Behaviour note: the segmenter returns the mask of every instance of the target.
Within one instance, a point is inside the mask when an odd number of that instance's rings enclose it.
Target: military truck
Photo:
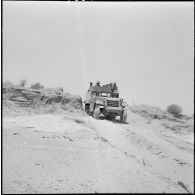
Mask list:
[[[100,82],[97,82],[95,86],[94,87],[92,82],[90,82],[90,86],[89,89],[86,93],[86,97],[84,103],[85,111],[88,115],[92,116],[96,119],[99,119],[101,116],[114,121],[116,118],[116,116],[120,116],[120,122],[125,123],[127,118],[127,112],[122,98],[119,98],[119,94],[118,89],[116,83],[110,83],[106,85],[100,86]]]

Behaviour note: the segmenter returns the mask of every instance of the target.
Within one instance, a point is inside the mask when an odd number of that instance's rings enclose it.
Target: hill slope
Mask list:
[[[137,106],[128,110],[128,115],[127,124],[122,124],[117,121],[113,122],[104,120],[96,120],[92,117],[88,116],[79,109],[75,109],[70,112],[69,109],[61,109],[62,103],[52,104],[57,107],[51,112],[42,112],[33,110],[33,106],[16,105],[10,98],[4,102],[3,107],[7,112],[3,117],[3,193],[110,193],[121,192],[130,193],[190,193],[194,192],[193,157],[194,148],[193,141],[193,132],[189,131],[184,128],[172,130],[162,125],[167,122],[186,124],[190,121],[183,120],[179,121],[169,119],[164,116],[160,117],[153,117],[145,112],[145,115],[140,114],[141,110],[146,109],[146,107]],[[148,106],[146,111],[149,113],[155,108]],[[14,109],[14,114],[8,114]],[[17,115],[17,111],[22,112]]]

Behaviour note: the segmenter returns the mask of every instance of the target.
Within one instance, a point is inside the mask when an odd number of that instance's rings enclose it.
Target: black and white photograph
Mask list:
[[[152,1],[14,1],[1,1],[1,113],[1,180],[1,194],[38,194],[129,193],[179,193],[194,194],[194,189],[194,1],[158,2]]]

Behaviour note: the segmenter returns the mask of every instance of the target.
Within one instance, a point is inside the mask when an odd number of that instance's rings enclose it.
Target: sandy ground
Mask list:
[[[165,129],[155,121],[149,123],[141,117],[129,111],[128,116],[128,123],[124,124],[103,120],[96,120],[91,117],[85,115],[72,113],[39,115],[3,117],[3,193],[111,193],[145,193],[149,192],[156,193],[194,193],[194,164],[193,160],[194,144],[193,134],[177,134]]]

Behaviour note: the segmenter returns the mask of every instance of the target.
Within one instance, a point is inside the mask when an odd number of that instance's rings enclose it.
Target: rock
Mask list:
[[[9,99],[13,101],[23,102],[27,102],[29,101],[22,97],[12,97]]]

